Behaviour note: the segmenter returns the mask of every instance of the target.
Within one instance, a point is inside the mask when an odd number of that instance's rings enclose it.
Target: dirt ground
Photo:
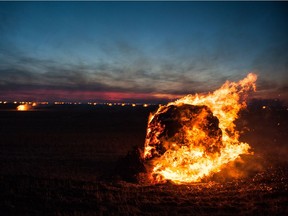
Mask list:
[[[164,184],[152,184],[148,182],[135,183],[127,182],[114,175],[120,157],[124,157],[133,146],[143,147],[149,112],[155,110],[158,106],[138,107],[79,106],[63,106],[59,105],[26,112],[16,112],[13,106],[6,108],[0,107],[0,209],[1,215],[261,215],[288,215],[288,146],[287,141],[288,121],[288,112],[286,108],[280,107],[273,107],[264,109],[260,106],[252,106],[240,113],[240,117],[237,121],[237,126],[241,132],[241,140],[249,143],[255,155],[244,156],[231,165],[234,169],[233,173],[227,168],[200,183],[177,185],[168,182]]]

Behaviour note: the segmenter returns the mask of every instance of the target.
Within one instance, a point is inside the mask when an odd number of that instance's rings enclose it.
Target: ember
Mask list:
[[[153,114],[149,118],[145,144],[144,154],[143,156],[146,162],[147,169],[151,174],[151,180],[158,182],[162,182],[168,180],[178,183],[198,182],[205,177],[220,171],[227,163],[235,160],[241,154],[248,154],[250,147],[248,143],[239,142],[239,133],[235,128],[234,120],[237,119],[239,110],[246,106],[245,100],[249,91],[255,89],[255,82],[258,77],[254,74],[250,73],[246,78],[236,83],[227,81],[221,88],[210,94],[204,95],[189,95],[165,106],[162,106]]]

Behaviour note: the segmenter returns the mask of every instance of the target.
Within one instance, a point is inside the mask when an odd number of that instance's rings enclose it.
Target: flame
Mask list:
[[[254,73],[249,73],[246,78],[237,82],[226,81],[220,88],[212,93],[189,95],[168,104],[164,106],[160,106],[157,111],[149,116],[143,157],[151,167],[150,176],[153,181],[160,182],[170,180],[177,184],[195,182],[199,182],[205,177],[220,171],[227,163],[235,160],[241,154],[249,154],[250,144],[239,141],[239,131],[236,130],[234,121],[238,118],[238,113],[241,109],[246,107],[246,101],[249,91],[255,91],[257,77]],[[181,130],[183,130],[184,138],[176,134],[173,139],[163,140],[159,136],[165,129],[161,122],[156,119],[159,115],[166,113],[170,106],[180,107],[186,104],[191,105],[198,106],[203,108],[201,112],[196,119],[191,120],[183,119],[186,121],[194,121],[191,127],[184,126]],[[209,111],[213,117],[217,117],[219,121],[220,135],[221,140],[218,142],[213,137],[209,137],[201,128],[205,124],[205,117],[209,115]],[[159,149],[161,145],[165,148],[160,151]],[[186,118],[184,114],[182,118]]]
[[[17,110],[20,111],[27,111],[31,108],[30,107],[28,104],[25,104],[17,106]]]

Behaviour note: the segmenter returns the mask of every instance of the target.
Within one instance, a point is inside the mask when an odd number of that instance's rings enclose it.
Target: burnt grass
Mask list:
[[[170,182],[163,184],[152,184],[148,182],[135,182],[124,179],[117,175],[117,168],[127,153],[136,147],[143,147],[148,116],[158,106],[142,107],[110,107],[98,105],[94,107],[88,106],[63,106],[59,105],[27,112],[15,112],[13,106],[6,108],[0,107],[0,215],[7,215],[261,215],[288,215],[288,145],[287,141],[288,121],[288,111],[284,108],[262,109],[258,107],[252,107],[240,113],[240,118],[237,122],[237,126],[241,132],[241,140],[247,142],[253,147],[254,155],[243,156],[241,160],[232,164],[234,172],[227,168],[200,183],[177,185]]]

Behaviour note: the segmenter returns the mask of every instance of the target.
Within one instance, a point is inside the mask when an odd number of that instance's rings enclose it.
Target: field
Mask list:
[[[25,112],[16,112],[12,104],[9,108],[2,106],[0,112],[0,159],[1,163],[0,174],[0,215],[7,215],[260,215],[288,215],[288,145],[287,141],[288,121],[288,112],[286,108],[269,107],[263,110],[261,106],[252,106],[240,113],[240,118],[237,122],[237,126],[241,132],[241,140],[248,142],[253,147],[254,155],[245,156],[240,160],[232,164],[233,172],[228,168],[200,183],[177,185],[168,182],[164,184],[152,184],[148,182],[134,183],[125,181],[115,174],[118,162],[135,146],[143,147],[148,116],[157,106],[141,107],[116,106],[110,107],[103,105],[92,106],[84,105],[58,105]]]

